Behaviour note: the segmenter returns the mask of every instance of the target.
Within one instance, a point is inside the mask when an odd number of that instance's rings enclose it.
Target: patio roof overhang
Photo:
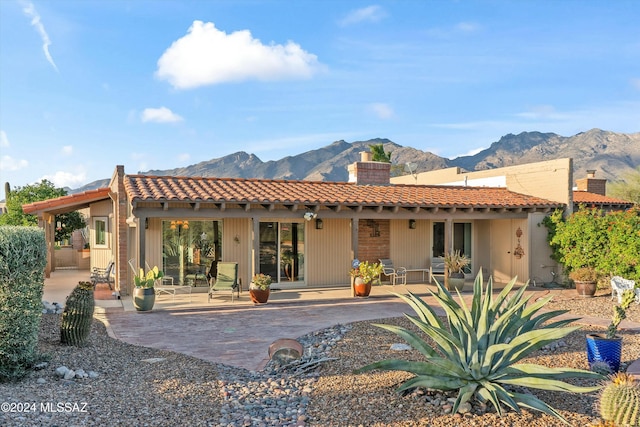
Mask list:
[[[90,190],[53,199],[45,200],[22,205],[23,213],[41,216],[45,213],[53,215],[57,215],[71,212],[86,208],[90,206],[90,204],[109,199],[110,197],[110,188],[106,187],[93,190]]]

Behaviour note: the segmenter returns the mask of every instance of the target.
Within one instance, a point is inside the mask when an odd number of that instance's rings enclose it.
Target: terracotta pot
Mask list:
[[[259,289],[251,289],[250,287],[249,291],[250,297],[252,301],[256,304],[263,304],[267,303],[270,293],[270,289],[263,290]]]
[[[370,295],[371,287],[371,282],[367,283],[364,283],[362,279],[360,277],[356,277],[354,281],[354,287],[355,295],[361,297],[367,297]]]
[[[586,282],[582,281],[575,281],[576,290],[579,296],[584,297],[593,297],[596,291],[597,283],[593,281]]]

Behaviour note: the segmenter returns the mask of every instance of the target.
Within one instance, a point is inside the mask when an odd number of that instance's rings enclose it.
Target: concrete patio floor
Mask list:
[[[206,360],[252,370],[260,370],[268,360],[268,346],[279,338],[293,338],[334,325],[359,321],[401,316],[412,311],[408,305],[389,292],[405,293],[410,291],[421,296],[429,303],[437,305],[426,289],[435,285],[420,283],[393,286],[388,285],[374,286],[370,298],[352,298],[350,288],[334,287],[272,291],[268,304],[256,306],[252,303],[246,290],[232,303],[230,294],[221,295],[207,302],[207,293],[177,294],[174,299],[171,295],[159,295],[151,312],[137,312],[133,306],[131,297],[96,299],[95,317],[104,323],[110,336],[128,343],[182,353]],[[80,280],[89,280],[89,270],[56,270],[45,281],[43,300],[64,304],[66,297]],[[572,290],[538,288],[530,287],[529,292],[545,295],[551,293],[576,292]],[[610,319],[582,318],[580,323],[606,327]],[[629,367],[628,372],[640,375],[640,360]],[[640,324],[626,323],[625,327],[640,330]],[[101,294],[105,295],[106,285],[100,284]],[[471,298],[471,292],[464,291],[463,298]],[[498,289],[504,285],[496,284]]]

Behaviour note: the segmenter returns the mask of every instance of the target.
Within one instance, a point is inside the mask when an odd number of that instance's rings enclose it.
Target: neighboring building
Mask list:
[[[130,293],[132,280],[128,262],[131,258],[136,266],[157,265],[177,283],[187,283],[206,289],[206,274],[216,261],[237,261],[245,288],[254,273],[260,272],[272,275],[277,288],[298,288],[312,286],[350,286],[348,273],[352,259],[375,261],[381,258],[391,258],[395,265],[415,269],[427,269],[432,261],[452,249],[459,249],[472,258],[471,276],[481,269],[498,281],[506,281],[516,275],[521,283],[533,277],[551,277],[541,266],[551,263],[545,228],[540,225],[542,218],[554,209],[572,206],[571,187],[571,160],[546,162],[519,169],[504,168],[504,186],[489,182],[497,177],[477,175],[477,179],[487,179],[490,187],[471,186],[479,171],[459,177],[464,185],[422,185],[423,173],[405,183],[396,183],[399,178],[389,179],[390,164],[370,161],[364,154],[362,159],[349,167],[350,182],[291,181],[281,180],[126,175],[123,166],[117,166],[109,187],[22,206],[25,212],[37,214],[52,250],[53,215],[89,206],[91,265],[104,267],[111,258],[116,261],[116,284],[123,295]],[[410,275],[409,281],[423,281],[418,270]],[[447,170],[438,173],[455,176]]]
[[[581,206],[596,208],[607,211],[618,210],[627,210],[634,206],[633,202],[627,201],[606,196],[606,179],[595,178],[596,170],[588,170],[586,178],[576,180],[577,185],[574,189],[573,194],[574,211]]]

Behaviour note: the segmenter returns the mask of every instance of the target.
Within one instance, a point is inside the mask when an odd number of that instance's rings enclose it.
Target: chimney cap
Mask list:
[[[595,177],[596,170],[590,169],[588,170],[587,171],[587,176],[590,177]]]

